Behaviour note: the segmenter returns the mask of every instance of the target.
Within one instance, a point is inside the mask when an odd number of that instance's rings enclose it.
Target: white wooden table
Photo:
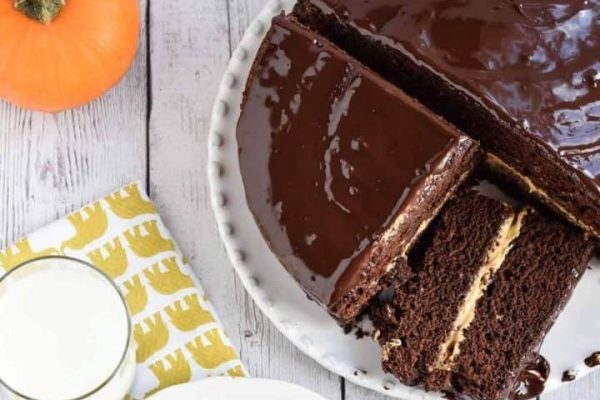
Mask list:
[[[137,179],[143,180],[171,230],[203,283],[250,372],[255,376],[276,378],[294,382],[316,391],[329,399],[366,400],[384,397],[359,388],[330,373],[301,353],[278,332],[256,307],[244,290],[228,261],[219,239],[209,200],[206,145],[211,107],[222,72],[246,27],[266,0],[141,0],[145,21],[137,59],[125,79],[107,95],[85,107],[55,115],[27,112],[0,101],[0,246],[4,247],[19,237],[124,184]],[[600,400],[600,372],[555,394],[544,396],[544,400]]]

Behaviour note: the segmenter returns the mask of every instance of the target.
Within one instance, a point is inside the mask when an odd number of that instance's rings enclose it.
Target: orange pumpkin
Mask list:
[[[138,45],[140,25],[140,12],[138,0],[0,0],[0,98],[27,109],[51,112],[59,111],[82,105],[98,97],[117,83],[124,75],[133,61]]]

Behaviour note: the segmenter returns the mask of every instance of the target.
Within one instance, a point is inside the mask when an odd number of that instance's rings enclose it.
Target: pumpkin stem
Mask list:
[[[66,4],[66,0],[14,0],[14,5],[16,9],[22,12],[29,17],[38,21],[44,24],[48,24],[54,20],[60,13],[63,8]]]

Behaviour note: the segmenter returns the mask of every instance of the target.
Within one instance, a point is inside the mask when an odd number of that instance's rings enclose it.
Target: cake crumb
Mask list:
[[[355,332],[355,337],[360,340],[361,339],[362,339],[365,337],[369,337],[371,336],[371,332],[362,328],[363,327],[358,327],[356,331]]]
[[[378,329],[374,331],[372,336],[375,341],[378,341],[381,335],[381,331]]]
[[[577,375],[576,371],[574,370],[570,369],[565,371],[564,370],[562,377],[562,382],[570,382],[575,380]]]
[[[593,368],[600,365],[600,351],[594,353],[584,360],[585,363],[588,367]]]

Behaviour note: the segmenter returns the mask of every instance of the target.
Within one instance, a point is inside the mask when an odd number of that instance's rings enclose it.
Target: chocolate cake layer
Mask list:
[[[421,384],[428,390],[451,392],[462,398],[481,400],[496,400],[508,398],[519,389],[519,378],[525,370],[530,369],[543,338],[568,300],[591,259],[593,246],[580,230],[531,209],[518,210],[473,192],[468,192],[450,201],[422,239],[408,261],[417,274],[407,282],[397,285],[392,302],[375,309],[372,315],[383,349],[383,367],[409,385]]]
[[[589,264],[593,251],[592,243],[584,238],[579,230],[534,211],[530,211],[524,220],[521,230],[504,262],[477,306],[477,316],[465,333],[465,338],[460,347],[460,351],[453,368],[451,383],[456,391],[475,399],[503,399],[521,389],[515,379],[523,368],[530,364],[543,339],[564,307]]]
[[[496,0],[300,0],[295,12],[299,19],[329,38],[477,139],[493,156],[489,163],[516,179],[524,190],[541,199],[592,234],[600,237],[600,59],[600,0],[510,1]]]
[[[476,278],[490,257],[491,249],[499,248],[497,244],[509,236],[511,226],[516,223],[516,215],[512,207],[472,192],[466,192],[452,199],[445,207],[441,215],[431,226],[431,232],[420,244],[424,251],[416,251],[409,261],[416,271],[414,278],[396,288],[393,304],[374,314],[375,324],[381,332],[380,339],[383,345],[383,357],[386,370],[393,372],[401,381],[411,386],[425,383],[433,366],[445,364],[453,346],[446,345],[444,351],[439,348],[459,331],[453,326],[457,320],[465,320],[468,316],[460,315],[462,306],[467,302],[473,305],[476,299],[467,299],[474,284],[480,285],[483,277]],[[473,290],[475,296],[482,294]]]
[[[400,263],[416,238],[472,168],[478,153],[477,144],[398,89],[361,65],[333,44],[289,19],[277,17],[261,47],[248,80],[237,131],[240,165],[249,207],[269,244],[282,263],[312,297],[327,306],[331,312],[343,322],[351,322],[381,287],[384,278],[393,273],[396,263]]]

